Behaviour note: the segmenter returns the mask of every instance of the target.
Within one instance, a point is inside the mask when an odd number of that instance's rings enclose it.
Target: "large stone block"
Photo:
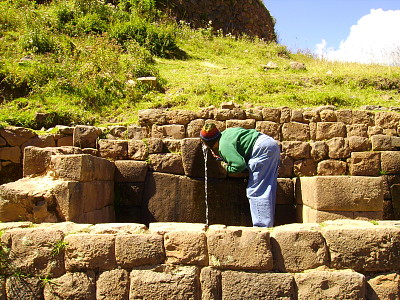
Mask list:
[[[197,117],[195,113],[191,111],[186,110],[182,110],[176,111],[177,110],[172,110],[170,111],[166,111],[166,116],[169,124],[175,124],[186,125]]]
[[[361,272],[386,272],[399,270],[400,266],[400,261],[398,258],[400,254],[400,228],[396,227],[374,226],[369,227],[353,226],[325,226],[321,231],[325,239],[329,249],[331,258],[331,267],[337,269],[352,269]]]
[[[149,172],[146,181],[143,202],[143,216],[145,220],[144,224],[152,222],[194,222],[205,223],[205,206],[204,181],[195,180],[182,176],[170,174],[157,173]]]
[[[319,176],[317,177],[304,177],[296,179],[296,200],[298,204],[304,204],[314,209],[328,211],[383,211],[383,194],[382,189],[383,185],[381,177],[347,176]]]
[[[395,112],[376,112],[375,115],[375,125],[379,126],[386,129],[397,129],[399,125],[400,119],[400,114]]]
[[[351,125],[347,125],[346,127],[347,131],[347,137],[357,136],[359,137],[363,137],[367,138],[368,136],[368,126],[364,124],[355,124]]]
[[[328,158],[328,147],[325,141],[315,141],[310,144],[311,148],[311,158],[315,160],[314,161],[318,162],[320,161]]]
[[[9,128],[0,129],[0,136],[2,136],[7,142],[10,146],[20,146],[28,140],[37,135],[32,130],[20,127],[7,127]]]
[[[209,257],[209,264],[211,266],[223,269],[250,270],[272,270],[273,266],[273,262],[270,241],[270,234],[267,230],[258,228],[236,227],[230,227],[224,228],[211,226],[207,232],[207,241]]]
[[[44,173],[50,163],[52,155],[77,154],[82,154],[82,149],[75,147],[66,147],[44,148],[40,148],[31,146],[24,149],[23,168],[23,175],[24,177],[32,175]]]
[[[400,275],[397,273],[386,273],[384,274],[380,274],[373,276],[373,275],[368,277],[367,295],[367,299],[375,300],[384,299],[399,299],[400,295]]]
[[[352,124],[364,124],[369,126],[373,126],[374,124],[374,120],[375,116],[374,112],[359,110],[353,110],[352,113]]]
[[[30,139],[21,145],[21,150],[23,151],[25,147],[31,146],[42,147],[40,148],[50,147],[54,147],[56,146],[56,142],[53,135],[51,134],[46,134],[48,135],[44,135],[36,136]]]
[[[222,300],[235,299],[296,299],[296,293],[294,277],[290,274],[278,273],[254,273],[235,271],[224,271],[222,274]]]
[[[221,271],[217,269],[210,267],[205,267],[201,269],[200,278],[202,296],[201,300],[218,300],[222,299],[222,284],[221,279],[222,281]]]
[[[328,140],[337,137],[342,137],[342,138],[346,137],[346,125],[340,122],[319,122],[317,123],[316,134],[316,139],[319,140]]]
[[[85,154],[77,154],[75,155],[55,155],[51,157],[51,162],[49,168],[55,177],[76,181],[91,181],[95,180],[104,181],[110,181],[114,180],[115,164],[105,159]]]
[[[174,299],[197,300],[201,300],[201,293],[199,277],[199,268],[192,266],[179,266],[161,265],[154,268],[139,269],[133,270],[130,275],[130,299]]]
[[[152,170],[157,172],[168,173],[183,175],[184,174],[184,170],[181,155],[177,153],[162,153],[158,154],[150,154],[149,157],[149,168]]]
[[[136,126],[137,125],[132,125],[127,127],[127,138],[129,139],[136,140],[140,140],[144,139],[148,137],[148,131],[146,127]]]
[[[73,145],[77,147],[84,148],[97,148],[97,140],[101,133],[101,129],[91,126],[82,125],[78,125],[74,127],[73,138]]]
[[[255,129],[261,132],[270,136],[276,140],[281,140],[281,124],[277,123],[279,120],[275,122],[269,121],[265,119],[263,120],[265,121],[257,121],[256,123],[256,127]]]
[[[115,250],[115,235],[109,234],[103,234],[99,235],[93,234],[71,234],[66,236],[64,240],[68,245],[65,252],[65,266],[68,271],[101,270],[110,270],[116,267]]]
[[[84,272],[67,273],[60,277],[52,279],[50,283],[45,285],[44,290],[44,299],[65,299],[88,300],[96,300],[96,286],[95,275],[93,271]]]
[[[12,274],[18,271],[35,276],[45,276],[58,277],[65,273],[64,264],[64,251],[63,246],[64,233],[58,230],[37,228],[39,229],[16,229],[5,232],[1,238],[2,243],[10,249],[10,253],[8,258],[9,263],[7,270],[1,270]]]
[[[263,120],[265,121],[269,121],[279,123],[281,114],[281,110],[278,108],[263,108],[262,110]]]
[[[381,165],[381,160],[380,162],[381,154],[378,152],[352,152],[349,167],[349,171],[350,175],[355,176],[378,176],[380,171]]]
[[[344,138],[338,137],[330,139],[326,142],[328,147],[328,152],[329,158],[334,159],[341,159],[349,157],[351,153],[350,150],[348,140]]]
[[[310,158],[310,153],[311,149],[310,144],[306,142],[294,141],[283,141],[282,144],[282,153],[283,153],[295,159],[305,159]]]
[[[305,270],[310,269],[329,264],[329,252],[324,239],[320,231],[303,229],[301,225],[296,226],[290,225],[276,227],[271,234],[271,239],[272,251],[274,259],[274,269],[280,272],[301,272]]]
[[[208,265],[207,240],[205,232],[187,231],[173,231],[167,232],[164,236],[164,244],[166,256],[166,263],[170,264],[193,265],[205,266]]]
[[[318,163],[317,170],[317,174],[321,176],[326,176],[345,175],[347,172],[347,164],[346,162],[337,160],[330,159],[328,160],[324,160]]]
[[[140,125],[145,127],[149,127],[153,124],[158,124],[162,125],[167,123],[166,113],[165,110],[159,109],[146,109],[142,110],[139,110],[138,114],[139,122]]]
[[[117,264],[123,268],[128,269],[139,266],[146,265],[154,265],[164,263],[165,255],[163,247],[163,238],[161,235],[153,234],[130,234],[128,235],[117,235],[115,243],[115,253]]]
[[[128,299],[129,295],[129,274],[126,270],[120,269],[113,269],[115,270],[105,271],[100,274],[96,282],[96,300],[124,300]]]
[[[302,141],[306,142],[306,141],[310,140],[310,130],[308,125],[300,123],[294,122],[289,122],[291,123],[287,123],[283,124],[282,129],[282,136],[283,140],[288,141]]]
[[[145,180],[148,169],[148,163],[140,161],[124,160],[115,161],[115,182],[144,182]]]
[[[293,170],[293,172],[296,177],[307,176],[315,176],[317,173],[317,166],[314,160],[312,159],[304,159],[300,160],[294,161]]]
[[[388,174],[400,174],[400,152],[398,151],[382,151],[381,154],[381,169],[383,173]]]
[[[183,125],[164,125],[160,126],[154,124],[152,127],[151,137],[156,138],[166,138],[181,139],[185,138],[185,126]]]
[[[128,141],[120,140],[100,139],[98,143],[98,147],[99,153],[102,158],[106,158],[114,160],[123,160],[128,158]]]
[[[5,290],[4,297],[1,297],[1,291],[0,294],[0,300],[11,299],[43,299],[43,284],[40,279],[36,277],[16,276],[9,276],[6,281],[6,286]],[[5,297],[7,293],[7,298]]]
[[[326,211],[318,210],[311,208],[306,205],[297,205],[296,210],[297,208],[297,216],[298,222],[309,223],[322,223],[328,220],[349,219],[354,219],[354,212],[350,211]]]
[[[394,147],[392,145],[392,137],[387,135],[379,134],[378,135],[374,135],[371,137],[372,149],[374,151],[389,151],[394,149]]]
[[[299,273],[294,275],[298,291],[298,300],[319,299],[346,299],[351,300],[360,299],[365,299],[366,288],[366,284],[364,275],[350,271],[313,271],[309,272]]]
[[[0,147],[0,160],[10,161],[14,163],[21,163],[21,152],[20,147],[16,146],[12,147]]]
[[[132,140],[128,141],[128,157],[129,159],[138,160],[143,160],[143,161],[147,159],[149,152],[148,146],[146,144],[143,140]]]
[[[352,136],[348,138],[348,144],[351,152],[359,152],[368,151],[372,149],[372,144],[370,140],[368,139],[369,138],[356,136]]]

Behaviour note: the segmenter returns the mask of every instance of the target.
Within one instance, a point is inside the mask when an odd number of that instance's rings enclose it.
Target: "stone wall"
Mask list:
[[[274,26],[274,22],[268,10],[260,0],[204,0],[200,1],[186,0],[169,0],[167,1],[157,1],[158,7],[178,19],[189,23],[195,27],[207,27],[211,23],[212,27],[216,30],[222,29],[225,34],[230,33],[236,35],[246,34],[252,36],[257,36],[268,41],[276,41],[276,36]]]
[[[332,107],[323,107],[310,110],[282,108],[241,108],[231,103],[225,103],[219,108],[210,107],[197,112],[154,109],[139,111],[139,125],[100,128],[79,125],[74,127],[59,126],[57,134],[37,135],[30,130],[22,128],[0,129],[0,152],[2,183],[10,177],[15,180],[21,178],[23,173],[26,179],[22,183],[28,182],[27,178],[54,175],[51,166],[53,156],[66,155],[64,166],[75,163],[73,154],[97,156],[112,162],[115,167],[113,182],[115,196],[116,220],[120,222],[136,222],[146,224],[153,222],[206,222],[206,210],[204,180],[204,159],[198,134],[204,123],[212,121],[222,130],[228,127],[238,126],[257,129],[272,136],[280,142],[282,150],[278,184],[276,225],[299,222],[321,222],[338,218],[365,219],[400,219],[399,191],[400,187],[399,166],[400,158],[398,128],[400,114],[393,112],[358,110],[337,110]],[[219,164],[209,154],[208,159],[208,190],[209,224],[251,226],[251,220],[247,200],[245,195],[246,175],[233,178],[226,174]],[[105,215],[92,212],[89,223],[114,222],[114,218],[104,219]],[[0,197],[4,198],[14,190],[17,183],[1,186]],[[58,214],[57,221],[86,221],[64,214]],[[54,216],[53,202],[44,205]],[[37,198],[32,198],[31,207],[37,207]],[[15,174],[10,171],[10,167],[21,170]],[[72,186],[68,185],[69,193],[74,194]],[[93,215],[104,216],[96,221]],[[34,216],[32,211],[24,215]],[[17,221],[8,218],[1,221]],[[37,217],[27,220],[38,221]]]
[[[256,228],[182,223],[152,223],[149,227],[139,224],[78,224],[69,222],[53,224],[33,224],[29,222],[9,223],[0,223],[1,240],[0,249],[0,299],[192,299],[300,299],[398,299],[400,292],[400,231],[399,222],[381,221],[375,224],[365,221],[343,220],[339,221],[329,221],[323,224],[295,224],[276,227],[272,230]]]

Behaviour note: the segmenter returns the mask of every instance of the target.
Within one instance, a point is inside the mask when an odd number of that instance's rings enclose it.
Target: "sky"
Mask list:
[[[321,58],[329,60],[350,61],[365,63],[376,63],[390,65],[400,65],[400,0],[274,0],[263,0],[264,4],[276,20],[275,30],[278,37],[278,42],[286,46],[293,52],[310,52]]]

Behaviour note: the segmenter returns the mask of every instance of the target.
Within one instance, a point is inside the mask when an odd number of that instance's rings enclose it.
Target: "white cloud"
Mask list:
[[[400,10],[394,10],[384,11],[381,9],[372,9],[370,14],[362,17],[357,23],[351,27],[349,35],[346,40],[342,41],[338,49],[328,48],[325,40],[316,45],[315,53],[321,58],[329,60],[368,63],[375,63],[389,65],[400,65],[400,35],[398,31],[400,27]]]

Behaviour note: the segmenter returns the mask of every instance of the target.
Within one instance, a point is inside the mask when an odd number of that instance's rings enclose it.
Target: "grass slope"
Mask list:
[[[121,0],[116,7],[99,1],[79,0],[60,0],[41,5],[27,0],[7,1],[0,1],[0,127],[10,124],[29,127],[52,126],[56,124],[98,124],[111,123],[128,124],[137,122],[137,110],[147,108],[198,109],[228,101],[273,107],[288,106],[293,108],[335,105],[339,108],[357,108],[363,105],[400,106],[400,67],[330,62],[318,60],[310,55],[289,53],[285,46],[262,41],[257,38],[224,36],[210,27],[194,30],[186,24],[176,24],[155,10],[154,0]],[[153,89],[135,80],[142,76],[157,76],[158,89]],[[289,67],[291,61],[305,63],[306,70],[296,71]],[[265,70],[264,66],[270,61],[276,62],[278,69]],[[39,122],[36,116],[38,112],[45,113],[45,120]]]

